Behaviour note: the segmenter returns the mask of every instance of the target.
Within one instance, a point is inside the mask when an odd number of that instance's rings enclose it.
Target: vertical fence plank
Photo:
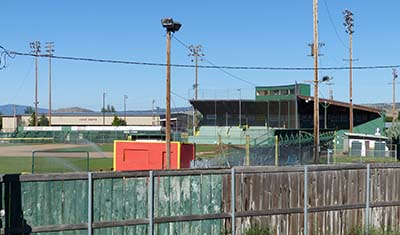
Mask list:
[[[168,177],[159,177],[158,180],[158,187],[156,187],[156,190],[158,190],[156,194],[158,199],[156,213],[157,217],[167,216],[170,215],[170,178]],[[170,233],[169,224],[158,224],[157,227],[157,234],[164,235],[169,235]]]
[[[201,198],[202,206],[201,204],[202,214],[206,214],[210,213],[211,190],[211,176],[209,175],[202,175],[202,193]],[[207,220],[203,220],[205,221],[202,221],[202,234],[211,234],[211,221]]]
[[[201,207],[202,203],[201,198],[201,176],[191,176],[190,189],[191,187],[191,213],[195,215],[200,215],[202,212]],[[193,235],[201,234],[201,227],[202,221],[195,221],[191,223],[191,230],[189,234],[195,234]]]
[[[213,213],[221,213],[222,211],[221,203],[222,199],[222,176],[218,175],[212,175],[211,178],[211,193],[212,197],[210,205],[210,212]],[[211,234],[214,235],[220,235],[222,226],[222,220],[213,220],[211,225]]]
[[[123,182],[124,182],[124,190],[123,194],[124,202],[124,208],[125,214],[124,212],[125,219],[132,219],[136,218],[136,207],[138,203],[136,200],[136,184],[137,178],[125,178]],[[124,230],[124,234],[128,235],[132,235],[136,234],[136,227],[138,226],[126,226]]]
[[[191,209],[192,195],[191,180],[191,176],[187,176],[185,177],[179,177],[181,188],[181,194],[180,196],[181,200],[180,207],[180,214],[183,215],[188,215],[192,214]],[[180,223],[180,228],[181,234],[190,234],[190,228],[192,223],[190,222],[184,222]]]

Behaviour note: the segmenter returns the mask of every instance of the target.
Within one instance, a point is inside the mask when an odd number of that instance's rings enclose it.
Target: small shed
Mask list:
[[[164,141],[114,141],[114,170],[117,171],[146,170],[158,170],[167,169],[166,142]],[[178,142],[171,142],[170,149],[171,153],[170,156],[170,169],[190,168],[190,161],[194,160],[195,152],[195,148],[194,144],[189,144]]]
[[[388,150],[387,144],[388,138],[384,136],[379,135],[379,133],[372,135],[356,133],[344,133],[345,137],[344,148],[349,150],[350,156],[362,156],[384,157],[389,149]]]

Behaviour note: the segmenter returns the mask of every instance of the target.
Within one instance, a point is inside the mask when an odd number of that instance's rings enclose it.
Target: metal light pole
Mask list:
[[[313,45],[314,67],[314,144],[313,155],[314,163],[318,163],[319,159],[319,106],[318,87],[319,83],[318,78],[318,27],[318,0],[313,0],[313,16],[314,40]]]
[[[333,100],[333,92],[331,88],[331,86],[335,84],[336,83],[332,83],[326,82],[328,83],[324,83],[328,86],[328,92],[330,101],[331,100]]]
[[[191,60],[193,61],[191,62],[195,62],[195,83],[193,87],[195,92],[194,97],[195,100],[199,99],[198,98],[198,85],[199,87],[198,80],[198,65],[199,57],[205,56],[204,55],[202,52],[202,47],[201,45],[197,45],[197,46],[192,45],[188,47],[190,52],[188,56],[191,56],[195,58]],[[200,59],[200,61],[202,61],[201,57]]]
[[[198,64],[199,58],[197,58],[205,55],[202,52],[202,47],[201,45],[197,45],[197,46],[192,45],[188,47],[190,52],[188,56],[191,56],[195,58],[191,60],[193,61],[191,62],[195,62],[195,84],[193,85],[194,93],[194,100],[197,100],[198,98],[198,85],[199,87],[198,80]],[[196,121],[197,123],[196,116],[196,111],[193,105],[193,135],[195,135],[196,129]],[[200,60],[202,61],[201,57]]]
[[[156,125],[155,116],[155,101],[153,98],[152,103],[152,126],[155,126]]]
[[[392,120],[392,125],[394,125],[396,118],[397,120],[396,105],[396,99],[395,94],[396,90],[395,85],[397,77],[398,77],[396,69],[394,69],[392,70],[393,80],[393,98],[392,115],[393,115]]]
[[[241,89],[240,88],[238,89],[239,93],[239,127],[241,127],[241,119],[242,121],[241,115],[241,111],[242,113],[241,108]]]
[[[35,103],[34,101],[35,107],[35,116],[34,114],[35,122],[35,126],[38,126],[38,58],[40,51],[40,42],[38,41],[34,41],[36,42],[32,42],[29,44],[31,49],[32,49],[32,53],[36,54],[35,55]]]
[[[128,96],[126,95],[124,95],[124,119],[126,124],[126,117],[127,119],[126,114],[126,99],[128,99]]]
[[[170,116],[171,118],[170,109],[170,85],[171,87],[170,80],[170,56],[171,42],[170,44],[171,38],[171,34],[179,30],[181,26],[182,25],[178,22],[174,22],[172,18],[166,18],[161,20],[162,26],[167,29],[165,30],[167,31],[166,36],[166,65],[167,63],[166,70],[166,168],[170,170],[170,143],[171,123]]]
[[[324,109],[324,128],[326,131],[327,127],[327,108],[331,105],[326,101],[325,100],[323,105]]]
[[[45,45],[47,54],[48,52],[49,62],[49,108],[48,112],[49,120],[49,126],[53,125],[52,124],[51,118],[52,112],[51,100],[52,98],[51,92],[52,86],[51,80],[52,82],[51,75],[51,59],[55,50],[53,49],[54,47],[54,42],[46,42]]]
[[[106,94],[107,93],[103,92],[103,106],[102,110],[103,114],[103,126],[105,126],[105,111],[106,113],[105,106],[105,100]]]
[[[354,26],[353,19],[353,14],[350,10],[346,10],[343,12],[345,21],[344,26],[346,27],[346,31],[349,35],[349,45],[350,43],[349,50],[349,60],[350,64],[349,68],[349,85],[350,89],[349,100],[349,132],[352,133],[353,129],[353,111],[352,92],[352,60],[352,36],[354,32],[353,27]]]

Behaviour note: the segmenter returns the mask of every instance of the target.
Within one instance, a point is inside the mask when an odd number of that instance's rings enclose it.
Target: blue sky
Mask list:
[[[313,67],[313,62],[308,45],[313,39],[312,0],[246,1],[127,1],[117,1],[39,0],[35,1],[1,0],[2,18],[0,45],[10,50],[29,53],[29,42],[37,40],[42,42],[55,41],[55,55],[147,62],[165,63],[165,32],[160,23],[161,18],[171,17],[183,24],[182,29],[174,35],[188,46],[202,44],[206,59],[217,65],[234,66],[300,67]],[[128,95],[127,110],[150,109],[154,98],[158,107],[165,107],[165,67],[109,64],[60,60],[53,59],[53,94],[52,105],[54,109],[76,106],[97,110],[101,109],[103,92],[107,92],[106,103],[115,106],[117,110],[123,110],[123,96]],[[387,65],[400,64],[398,57],[399,50],[398,13],[400,2],[395,0],[379,1],[347,1],[319,0],[319,39],[326,44],[321,50],[320,65],[324,67],[349,66],[343,59],[348,58],[348,36],[344,31],[342,10],[349,9],[354,13],[355,31],[353,38],[354,66]],[[0,95],[0,105],[7,104],[34,105],[34,58],[18,56],[8,61],[7,68],[0,71],[1,90]],[[391,69],[374,70],[355,70],[353,74],[353,103],[391,102]],[[254,87],[217,69],[199,69],[199,96],[239,98],[239,88],[242,98],[254,98]],[[260,86],[291,84],[313,79],[313,71],[226,70],[231,74]],[[193,97],[194,68],[172,68],[172,107],[188,106],[187,98]],[[349,71],[320,71],[321,76],[328,75],[334,77],[334,99],[348,102],[349,84]],[[39,107],[48,108],[48,63],[46,58],[41,58],[39,64]],[[187,49],[173,39],[171,61],[177,64],[191,64]],[[319,91],[322,97],[328,97],[328,88],[322,84]],[[203,60],[202,65],[210,65]]]

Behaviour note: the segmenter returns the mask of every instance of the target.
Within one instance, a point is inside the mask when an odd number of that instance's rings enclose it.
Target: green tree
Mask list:
[[[123,119],[117,117],[119,116],[114,116],[113,123],[112,121],[112,126],[126,126],[126,121]]]
[[[31,114],[35,112],[33,108],[30,106],[28,107],[26,107],[25,111],[24,109],[24,114]]]
[[[0,131],[2,128],[2,122],[3,116],[2,118],[2,113],[0,111]]]
[[[101,110],[101,112],[107,112],[105,113],[109,112],[107,113],[112,112],[116,112],[115,107],[112,105],[107,105],[107,106],[105,109],[104,106]]]
[[[38,126],[49,126],[49,121],[47,117],[43,114],[39,117],[38,122]],[[31,116],[28,121],[29,122],[28,125],[31,126],[35,126],[35,113],[34,111],[31,115]]]
[[[35,116],[35,112],[32,112],[30,117],[28,121],[28,126],[35,126],[35,122],[36,118]]]
[[[38,125],[41,126],[49,126],[49,121],[47,117],[43,114],[39,117],[38,121]]]

